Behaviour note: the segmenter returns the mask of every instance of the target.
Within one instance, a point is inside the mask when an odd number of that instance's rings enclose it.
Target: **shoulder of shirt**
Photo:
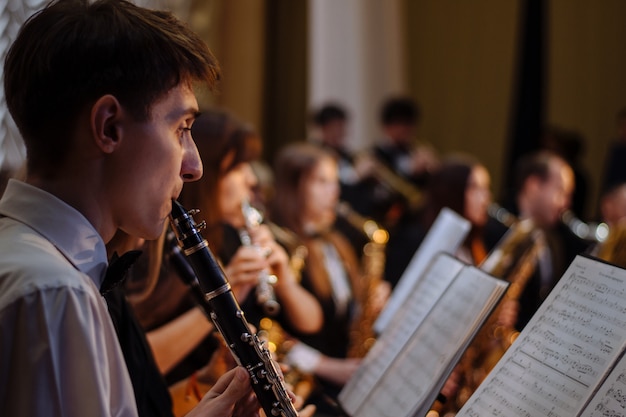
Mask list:
[[[22,298],[36,292],[57,291],[62,290],[71,291],[94,295],[99,295],[90,278],[79,271],[58,251],[52,243],[26,226],[18,222],[4,221],[0,223],[0,287],[0,310],[17,299]],[[20,237],[12,239],[8,236]]]

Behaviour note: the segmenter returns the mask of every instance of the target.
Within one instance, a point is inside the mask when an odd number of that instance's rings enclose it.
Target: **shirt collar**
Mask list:
[[[88,220],[78,211],[50,193],[23,182],[11,178],[0,201],[0,214],[20,222],[30,227],[50,241],[76,268],[90,277],[99,289],[107,264],[107,258],[105,245],[101,237]]]

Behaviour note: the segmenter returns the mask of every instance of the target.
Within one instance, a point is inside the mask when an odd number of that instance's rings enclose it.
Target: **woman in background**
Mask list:
[[[464,154],[458,154],[444,157],[437,169],[431,173],[426,185],[424,203],[414,220],[390,231],[390,238],[387,248],[387,262],[385,266],[385,276],[394,288],[443,207],[447,207],[471,222],[471,229],[466,239],[456,255],[467,263],[478,265],[483,261],[486,255],[502,234],[500,230],[494,233],[486,233],[489,220],[488,208],[491,203],[490,176],[486,168],[472,156]]]
[[[245,225],[241,203],[252,200],[256,179],[249,164],[261,154],[261,139],[254,131],[227,112],[219,110],[209,110],[200,115],[191,128],[205,170],[202,179],[184,188],[179,200],[185,208],[201,210],[193,217],[198,223],[205,221],[207,225],[201,232],[209,243],[209,247],[224,266],[224,270],[248,321],[257,327],[264,314],[256,299],[254,290],[262,273],[274,274],[278,279],[273,287],[280,309],[277,320],[303,333],[318,331],[322,323],[321,308],[313,296],[298,285],[290,269],[286,252],[274,239],[268,228],[262,224],[247,231],[253,244],[246,246],[241,244],[239,232]],[[183,388],[183,396],[193,392],[196,375],[199,381],[209,383],[231,365],[229,352],[220,352],[208,367],[209,360],[222,344],[211,334],[212,328],[206,316],[198,308],[187,287],[178,276],[179,272],[173,261],[174,253],[171,249],[175,243],[170,237],[166,240],[160,277],[149,296],[130,296],[141,324],[148,330],[148,338],[155,354],[155,359],[170,385],[179,382],[178,387]],[[196,373],[201,368],[208,372]]]
[[[301,284],[319,300],[324,313],[324,327],[319,331],[312,334],[293,333],[300,340],[288,354],[288,362],[305,372],[314,374],[319,382],[319,389],[311,394],[309,401],[317,406],[320,415],[341,415],[328,403],[335,400],[337,395],[359,364],[359,359],[347,358],[350,344],[350,333],[358,306],[358,296],[362,289],[360,264],[353,248],[344,236],[334,228],[339,200],[339,187],[337,162],[334,156],[321,148],[312,144],[299,143],[289,145],[282,149],[275,162],[275,182],[274,197],[270,205],[271,220],[295,233],[308,251],[301,274]]]
[[[489,249],[485,242],[484,233],[489,217],[488,210],[491,203],[490,176],[485,166],[473,157],[465,154],[457,154],[444,158],[439,168],[432,175],[428,184],[428,202],[422,220],[424,227],[428,230],[443,207],[448,207],[471,223],[471,228],[466,239],[456,255],[467,263],[478,265],[485,259]]]

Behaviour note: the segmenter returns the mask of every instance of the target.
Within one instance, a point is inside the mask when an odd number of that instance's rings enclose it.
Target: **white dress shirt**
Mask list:
[[[0,202],[0,413],[4,416],[46,417],[137,416],[133,391],[120,347],[104,301],[98,290],[107,264],[105,245],[98,233],[82,214],[49,193],[19,181],[11,180]]]

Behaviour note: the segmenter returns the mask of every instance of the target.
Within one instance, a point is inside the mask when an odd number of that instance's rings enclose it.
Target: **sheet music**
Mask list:
[[[365,417],[396,417],[425,415],[470,339],[504,292],[508,284],[492,277],[474,267],[466,266],[449,255],[440,254],[429,267],[421,283],[433,284],[432,292],[425,291],[421,297],[411,296],[393,320],[394,325],[385,331],[339,396],[343,408],[352,416]],[[405,324],[416,317],[420,318],[409,326]],[[448,283],[441,284],[434,281],[442,279]],[[426,303],[425,310],[419,303]]]
[[[626,337],[626,307],[623,302],[626,288],[626,271],[617,267],[578,255],[557,285],[514,343],[456,416],[536,416],[567,417],[574,416],[588,399],[606,373],[609,366],[622,351]]]
[[[448,254],[439,253],[429,264],[414,291],[409,293],[397,315],[387,328],[378,338],[351,379],[344,387],[339,397],[344,409],[352,415],[366,399],[397,356],[404,348],[419,325],[442,295],[457,274],[466,264]]]
[[[580,415],[582,417],[621,417],[626,415],[626,359],[623,355],[620,361],[607,378],[598,392]]]
[[[381,334],[390,323],[394,315],[413,289],[425,269],[438,252],[455,253],[459,246],[464,240],[471,227],[470,222],[459,215],[451,209],[444,207],[439,214],[400,278],[384,308],[375,322],[373,328],[377,334]]]

